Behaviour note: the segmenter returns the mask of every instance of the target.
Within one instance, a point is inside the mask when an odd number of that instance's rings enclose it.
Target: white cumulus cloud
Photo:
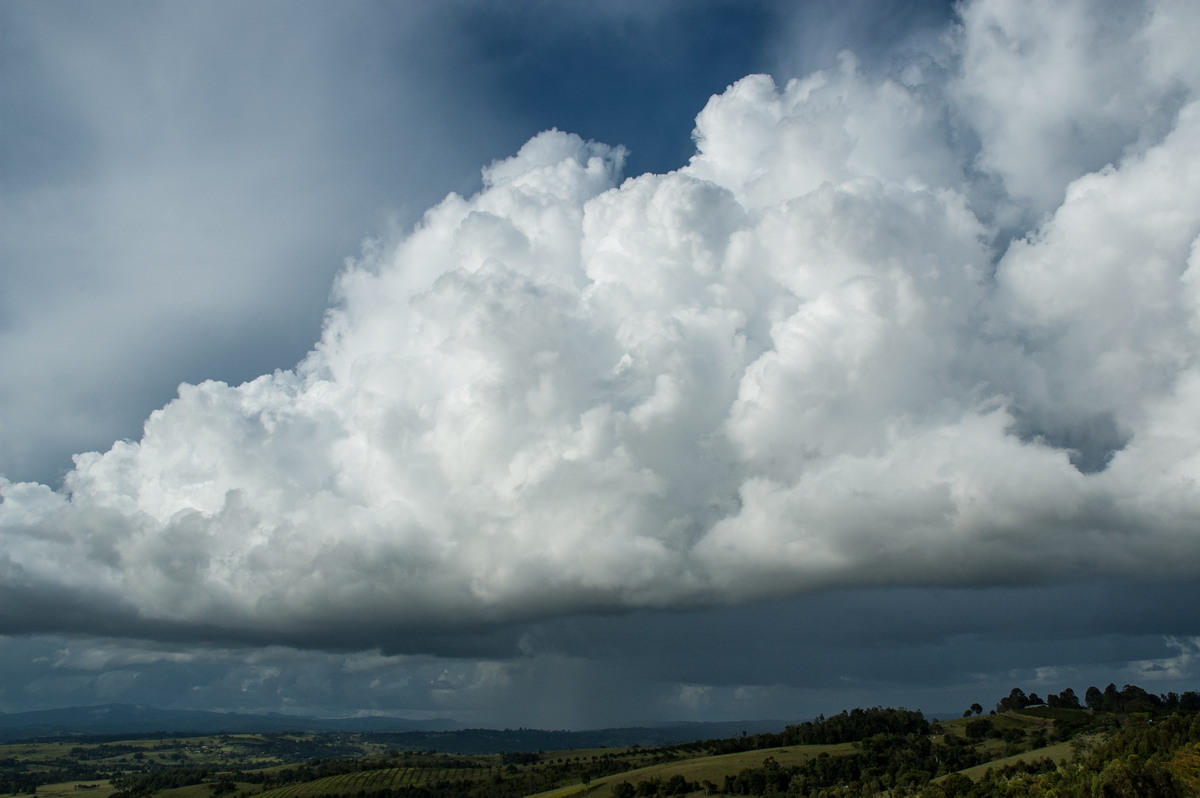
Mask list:
[[[11,607],[7,631],[78,630],[401,647],[433,630],[471,630],[558,613],[698,605],[857,584],[1004,584],[1086,573],[1189,575],[1200,549],[1200,363],[1200,59],[1192,51],[1200,20],[1188,2],[1044,4],[981,0],[966,4],[936,53],[884,74],[864,71],[848,53],[829,69],[779,86],[768,76],[748,76],[712,99],[697,117],[695,157],[680,171],[621,179],[624,150],[550,130],[486,170],[477,196],[449,195],[396,247],[372,246],[340,276],[321,339],[300,365],[235,386],[214,382],[180,386],[178,398],[148,418],[142,438],[78,457],[61,490],[0,481],[0,572]],[[1034,221],[1011,244],[1003,229],[1017,218]]]

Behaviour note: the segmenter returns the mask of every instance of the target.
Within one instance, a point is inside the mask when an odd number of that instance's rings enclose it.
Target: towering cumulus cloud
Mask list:
[[[1200,6],[1187,0],[1111,4],[986,0],[966,4],[939,52],[915,56],[885,74],[868,73],[847,53],[828,69],[781,85],[750,75],[713,98],[697,117],[695,155],[680,171],[619,181],[624,151],[551,130],[487,169],[476,197],[449,196],[397,247],[376,247],[342,273],[320,342],[300,365],[235,387],[215,382],[181,386],[178,398],[148,418],[142,440],[79,456],[62,489],[0,481],[0,631],[74,631],[398,647],[424,629],[470,629],[565,612],[699,605],[859,584],[1003,584],[1091,573],[1192,575],[1200,556],[1200,64]]]

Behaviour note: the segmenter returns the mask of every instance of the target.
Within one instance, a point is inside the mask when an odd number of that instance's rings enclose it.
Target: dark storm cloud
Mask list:
[[[1100,663],[1120,664],[1162,653],[1165,637],[1200,637],[1200,619],[1192,609],[1200,595],[1200,583],[1118,582],[1102,581],[1082,584],[1000,589],[881,588],[831,591],[813,596],[692,612],[638,612],[631,615],[551,621],[536,625],[527,633],[526,646],[587,659],[645,658],[647,673],[665,681],[728,685],[748,683],[831,687],[848,675],[899,684],[967,680],[970,674],[1054,666],[1065,668]]]
[[[988,706],[1015,686],[1041,693],[1133,682],[1157,692],[1195,688],[1200,636],[1194,608],[1198,584],[1100,582],[1079,585],[1014,589],[881,589],[836,591],[812,597],[698,611],[642,611],[616,616],[558,619],[523,627],[513,642],[469,659],[302,650],[286,647],[188,647],[115,639],[10,638],[0,642],[4,699],[10,711],[44,704],[130,701],[173,706],[343,714],[352,709],[424,717],[447,714],[464,722],[580,727],[680,718],[806,717],[858,705],[903,704],[933,713],[957,713],[976,700]]]

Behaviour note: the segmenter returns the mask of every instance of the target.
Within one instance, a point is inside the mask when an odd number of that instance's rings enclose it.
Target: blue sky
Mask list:
[[[419,3],[0,3],[0,498],[0,711],[117,701],[224,710],[448,716],[476,724],[581,727],[670,719],[801,718],[856,705],[904,704],[944,713],[1009,692],[1134,682],[1156,691],[1196,688],[1197,485],[1197,235],[1197,13],[1185,3],[857,2]]]

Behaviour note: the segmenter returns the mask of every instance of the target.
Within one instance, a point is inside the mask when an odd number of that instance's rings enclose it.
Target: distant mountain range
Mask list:
[[[109,704],[96,706],[41,710],[8,714],[0,713],[0,741],[40,737],[190,732],[206,734],[226,732],[272,732],[295,731],[318,732],[424,732],[445,731],[462,728],[462,724],[449,719],[418,720],[396,717],[371,716],[330,719],[285,715],[276,713],[262,714],[225,713],[195,710],[165,710],[142,705]]]
[[[398,749],[413,750],[431,749],[460,753],[484,753],[500,751],[551,750],[560,748],[633,745],[656,746],[701,739],[713,739],[764,732],[779,732],[786,724],[782,721],[684,722],[582,731],[551,731],[531,729],[468,729],[455,720],[443,718],[421,720],[386,716],[368,716],[330,719],[277,714],[249,714],[188,710],[165,710],[142,705],[111,704],[0,714],[0,742],[53,737],[103,737],[122,736],[267,732],[359,733],[385,735]]]

